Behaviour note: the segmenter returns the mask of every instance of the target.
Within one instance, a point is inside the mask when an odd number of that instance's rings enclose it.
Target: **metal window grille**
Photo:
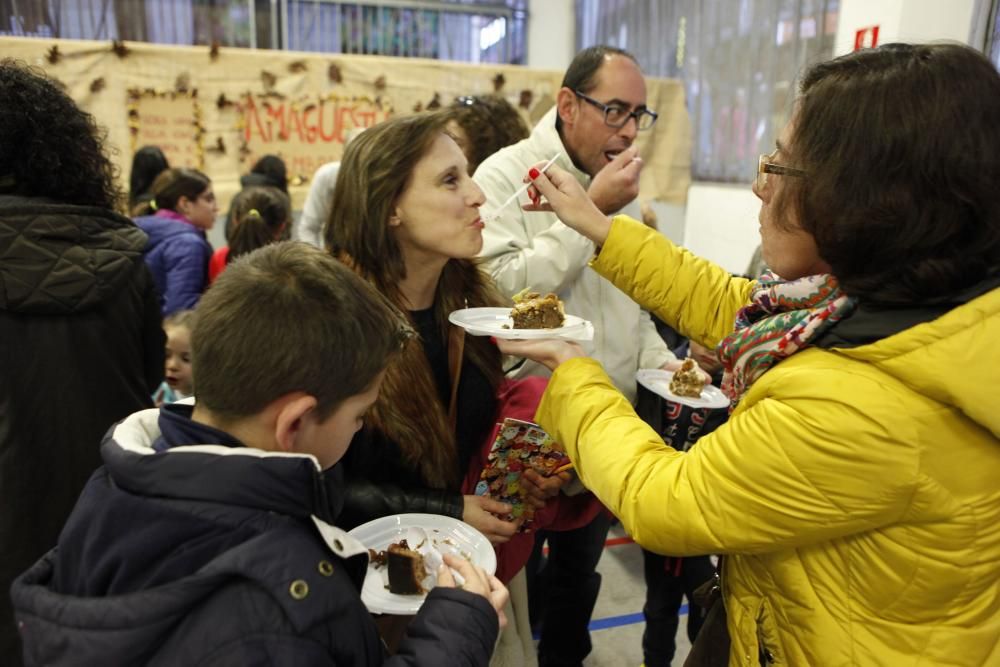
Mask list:
[[[526,48],[527,0],[486,1],[482,0],[373,0],[363,3],[334,0],[42,0],[8,0],[0,5],[0,35],[105,40],[117,39],[188,45],[206,45],[214,42],[227,46],[433,58],[475,62],[524,64]]]
[[[772,151],[773,142],[790,115],[796,91],[796,78],[808,64],[829,58],[833,52],[839,4],[836,0],[721,0],[717,2],[678,0],[669,3],[634,0],[576,0],[577,48],[604,43],[632,51],[647,74],[682,79],[693,129],[692,177],[699,180],[745,182],[754,171],[759,154]]]

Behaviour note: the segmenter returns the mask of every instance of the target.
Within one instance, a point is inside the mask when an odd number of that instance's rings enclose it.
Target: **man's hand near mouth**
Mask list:
[[[588,194],[592,200],[603,213],[610,215],[620,210],[637,197],[639,192],[639,177],[643,163],[635,146],[631,146],[614,157],[593,179],[588,190]]]

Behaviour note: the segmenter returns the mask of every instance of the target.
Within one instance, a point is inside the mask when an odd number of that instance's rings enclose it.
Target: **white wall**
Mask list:
[[[836,55],[848,54],[853,48],[856,30],[879,25],[878,43],[901,42],[923,42],[941,40],[950,40],[968,43],[976,10],[976,0],[950,0],[946,2],[938,0],[842,0],[840,4],[838,27],[834,51]]]
[[[760,241],[758,216],[761,202],[752,192],[749,185],[729,184],[695,183],[689,188],[683,239],[682,244],[696,255],[710,259],[732,273],[742,274],[746,269],[753,253]]]
[[[528,6],[527,67],[565,71],[575,54],[575,9],[573,0],[529,0]]]

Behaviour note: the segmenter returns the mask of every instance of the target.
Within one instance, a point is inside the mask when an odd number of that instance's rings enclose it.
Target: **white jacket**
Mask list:
[[[333,192],[339,171],[340,161],[325,163],[314,174],[303,208],[301,217],[295,229],[294,240],[307,242],[320,248],[325,247],[324,228],[332,208]]]
[[[564,301],[566,312],[593,322],[595,334],[589,353],[601,363],[619,390],[634,403],[636,396],[635,372],[640,368],[657,368],[675,358],[656,331],[648,313],[588,266],[595,250],[593,243],[565,225],[552,213],[523,212],[519,205],[529,199],[523,194],[519,204],[510,204],[496,221],[489,221],[485,228],[482,255],[487,261],[486,266],[502,292],[510,296],[528,287],[542,293],[554,292]],[[556,109],[552,108],[537,124],[529,137],[490,156],[477,169],[473,177],[488,198],[482,212],[488,213],[523,185],[523,178],[534,164],[548,160],[558,152],[557,165],[575,175],[584,187],[589,187],[590,177],[574,166],[555,127]],[[544,367],[528,362],[521,374],[548,375]],[[620,212],[641,218],[638,202],[633,201]]]

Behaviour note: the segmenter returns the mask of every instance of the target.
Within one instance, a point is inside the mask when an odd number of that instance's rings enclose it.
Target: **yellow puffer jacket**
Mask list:
[[[635,414],[594,360],[574,359],[556,369],[538,411],[536,419],[566,447],[582,480],[618,516],[637,543],[668,555],[728,553],[722,587],[733,641],[730,665],[757,665],[759,648],[780,665],[1000,665],[1000,289],[996,289],[940,317],[869,345],[841,350],[811,348],[789,357],[757,379],[727,422],[686,455],[670,449]],[[713,345],[731,330],[737,309],[746,304],[752,284],[686,252],[635,221],[618,216],[594,267],[644,306],[696,340]]]

